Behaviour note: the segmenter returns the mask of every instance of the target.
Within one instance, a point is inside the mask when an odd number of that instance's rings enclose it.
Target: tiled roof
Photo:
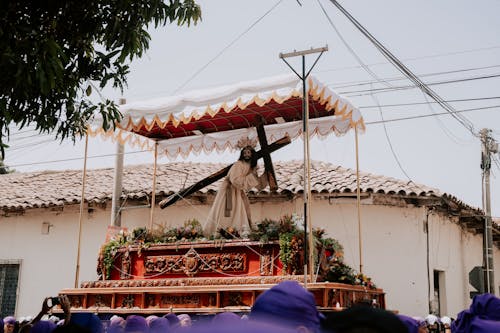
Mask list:
[[[82,183],[82,170],[69,170],[67,171],[48,171],[24,173],[14,173],[0,176],[0,209],[6,210],[61,206],[80,203]],[[222,164],[177,162],[158,165],[157,178],[157,196],[165,196],[173,193],[202,179],[226,166]],[[313,193],[356,193],[356,173],[351,169],[344,168],[324,162],[311,162],[311,189]],[[360,173],[361,192],[377,193],[421,197],[438,197],[442,196],[439,190],[415,183],[367,173]],[[134,199],[143,199],[150,195],[152,188],[152,180],[153,168],[150,164],[132,166],[124,168],[123,181],[123,198]],[[87,176],[85,197],[88,202],[99,203],[112,199],[114,169],[103,169],[87,170]],[[277,161],[274,165],[279,188],[277,193],[288,194],[295,194],[302,193],[302,183],[303,172],[302,161]],[[216,192],[219,183],[217,182],[199,191],[199,193]],[[254,195],[270,193],[267,189]]]

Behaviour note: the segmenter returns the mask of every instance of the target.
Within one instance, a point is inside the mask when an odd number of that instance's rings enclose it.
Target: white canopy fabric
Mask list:
[[[155,129],[164,129],[168,125],[177,128],[188,125],[208,115],[212,117],[230,116],[234,113],[245,109],[250,105],[261,107],[264,113],[271,102],[275,106],[283,105],[288,100],[302,98],[302,82],[296,75],[286,75],[250,81],[208,89],[194,91],[180,95],[121,105],[120,110],[123,115],[123,119],[114,131],[103,131],[102,120],[98,119],[88,127],[88,133],[93,136],[99,135],[146,149],[154,147],[154,141],[133,132]],[[361,112],[346,99],[340,96],[310,75],[307,84],[309,99],[319,103],[324,110],[332,112],[327,116],[310,119],[309,132],[310,136],[324,137],[332,133],[343,135],[354,127],[363,132],[365,128]],[[159,141],[159,151],[170,158],[185,157],[192,153],[222,151],[236,148],[236,142],[242,137],[257,138],[256,129],[250,124],[247,128],[196,135],[195,131],[179,137]],[[293,139],[302,135],[302,121],[295,121],[269,125],[265,126],[268,143],[287,135]]]

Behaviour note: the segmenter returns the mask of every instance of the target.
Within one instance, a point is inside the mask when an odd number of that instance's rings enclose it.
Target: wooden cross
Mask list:
[[[229,170],[233,164],[232,164],[216,172],[194,184],[170,196],[159,203],[159,206],[163,209],[175,203],[180,199],[188,196],[211,184],[224,177],[228,174]],[[271,167],[270,171],[266,165],[266,171],[270,185],[271,183],[271,179],[274,179],[275,189],[277,189],[276,180],[270,157],[271,153],[287,145],[291,142],[290,138],[287,136],[276,141],[269,145],[267,145],[267,139],[264,146],[261,140],[261,144],[262,150],[256,151],[257,158],[265,158],[264,163],[266,164],[266,155],[269,157],[268,162]],[[258,126],[257,129],[259,131]],[[265,132],[264,137],[265,139]]]
[[[259,122],[256,128],[261,149],[260,151],[262,155],[263,161],[264,159],[265,172],[267,176],[269,185],[271,191],[277,191],[278,187],[276,180],[274,169],[271,158],[268,144],[267,139],[264,128],[264,121],[262,117],[259,117]]]

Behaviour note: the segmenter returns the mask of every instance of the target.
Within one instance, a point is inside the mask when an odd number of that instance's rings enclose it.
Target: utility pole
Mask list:
[[[286,64],[302,81],[302,112],[303,130],[304,156],[304,173],[303,177],[304,209],[304,238],[303,242],[304,250],[304,286],[307,287],[307,276],[313,277],[313,268],[314,264],[313,255],[313,245],[312,226],[309,215],[310,205],[309,203],[311,194],[310,183],[310,166],[309,143],[309,106],[307,84],[307,79],[310,73],[324,52],[328,51],[328,46],[318,48],[312,48],[305,50],[286,53],[280,53],[279,56]],[[287,59],[293,57],[301,57],[302,61],[302,73],[300,74],[291,66]],[[320,53],[308,71],[306,72],[305,56],[311,54]]]
[[[121,202],[122,188],[123,176],[124,154],[124,146],[121,142],[117,141],[116,146],[115,166],[114,171],[114,180],[112,201],[111,214],[111,218],[110,225],[120,227],[121,225]],[[119,105],[122,105],[126,104],[126,99],[120,97],[119,101]]]
[[[482,146],[481,162],[482,176],[483,209],[485,213],[484,230],[484,241],[483,264],[485,268],[485,291],[492,294],[495,294],[493,249],[492,220],[491,211],[490,186],[491,153],[492,154],[498,153],[498,144],[491,136],[491,130],[487,129],[481,129],[480,135]]]

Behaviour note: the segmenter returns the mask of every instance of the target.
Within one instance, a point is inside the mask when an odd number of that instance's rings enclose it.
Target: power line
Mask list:
[[[393,88],[391,84],[387,81],[381,79],[367,66],[350,46],[343,37],[340,32],[334,24],[321,3],[317,0],[317,1],[330,24],[337,34],[345,46],[351,54],[358,62],[365,71],[376,80],[376,83],[382,83],[388,87]],[[396,162],[400,169],[407,178],[407,179],[411,181],[411,179],[402,165],[395,151],[391,141],[389,135],[385,121],[383,126],[386,139],[392,154]],[[378,107],[379,114],[382,121],[384,121],[383,113],[382,109],[378,100],[372,92],[371,96],[374,101]]]
[[[72,158],[55,160],[36,162],[13,165],[10,165],[9,163],[9,167],[16,167],[27,166],[44,164],[48,164],[64,162],[80,160],[84,160],[84,157],[78,157],[76,158]],[[99,155],[87,156],[87,159],[99,158],[106,157],[115,156],[118,154],[114,153],[112,154],[105,154]],[[124,155],[141,153],[146,152],[152,152],[149,150],[139,150],[141,151],[136,151],[123,153]]]
[[[219,52],[204,65],[194,73],[176,89],[174,90],[173,94],[176,94],[178,92],[188,84],[198,75],[206,68],[217,59],[228,49],[233,45],[263,19],[279,5],[283,0],[280,0],[277,2],[260,17],[241,33]]]
[[[28,130],[20,131],[19,131],[15,133],[13,133],[9,135],[10,137],[15,136],[26,133],[30,132],[34,132],[37,130],[35,129],[26,129]]]
[[[500,45],[496,46],[481,48],[464,50],[437,54],[431,55],[426,55],[418,57],[404,58],[403,61],[412,61],[424,59],[429,59],[448,56],[455,55],[484,51],[496,49],[500,49]],[[323,70],[319,71],[315,71],[316,73],[320,73],[332,71],[338,71],[352,69],[358,69],[363,66],[345,66],[347,67],[342,67]],[[367,65],[367,66],[388,65],[388,62],[379,62],[373,63]]]
[[[377,121],[365,122],[365,125],[369,125],[385,123],[415,119],[432,117],[434,116],[449,115],[449,112],[440,112],[442,113],[424,114],[425,115],[412,116],[404,117],[400,118],[386,119],[383,121]],[[485,107],[473,108],[454,111],[457,113],[461,113],[491,109],[500,108],[500,105],[493,105],[495,106],[489,106]]]
[[[348,12],[335,0],[330,0],[356,27],[384,56],[392,64],[404,75],[408,77],[412,82],[430,97],[439,103],[442,108],[444,109],[474,136],[478,136],[474,129],[473,124],[465,117],[455,113],[454,108],[443,100],[439,95],[430,88],[423,82],[410,70],[400,61],[384,46],[365,28]]]
[[[17,150],[26,148],[30,148],[43,144],[51,142],[52,142],[55,140],[52,138],[48,139],[46,139],[41,141],[35,142],[33,142],[25,144],[11,148],[8,148],[8,151],[11,152]]]
[[[319,0],[317,1],[323,13],[326,17],[331,26],[334,30],[344,45],[367,73],[375,79],[375,81],[368,81],[373,92],[373,85],[375,83],[381,83],[390,88],[394,88],[388,80],[379,78],[361,59],[345,40],[340,32],[335,25],[323,6]],[[387,128],[384,122],[384,132],[392,153],[399,167],[409,180],[411,180],[407,173],[400,162],[391,142]],[[452,133],[447,129],[445,125],[439,118],[434,118],[441,128],[446,135],[451,139]],[[375,95],[372,92],[370,95],[377,105],[380,115],[381,119],[384,120],[383,116],[383,112],[379,102]],[[435,112],[428,100],[426,94],[423,94],[429,108],[434,114]],[[437,73],[440,75],[449,74],[457,71],[450,71],[446,72]],[[390,81],[401,80],[401,78],[394,78]],[[362,83],[358,85],[364,85],[367,83]],[[406,77],[402,78],[406,80]],[[454,141],[458,143],[455,139]],[[485,69],[484,67],[481,69]]]
[[[372,93],[379,93],[390,92],[400,90],[406,90],[410,89],[419,88],[418,86],[412,85],[407,85],[403,86],[396,86],[389,88],[382,88],[366,89],[349,91],[343,92],[338,93],[345,95],[356,93],[368,92],[364,94],[353,95],[349,95],[349,97],[353,97],[369,95]],[[444,84],[457,83],[477,80],[490,79],[500,77],[500,74],[493,74],[491,75],[485,75],[476,77],[472,77],[459,79],[442,81],[427,83],[426,86],[442,85]],[[444,102],[444,98],[439,100],[434,99],[440,105]]]
[[[492,66],[487,66],[471,68],[462,69],[447,71],[437,72],[433,72],[424,74],[420,74],[419,77],[428,77],[442,75],[452,74],[471,71],[482,70],[487,69],[496,68],[500,67],[500,65],[490,65]],[[329,83],[326,85],[331,85],[338,89],[352,87],[365,85],[369,85],[378,81],[347,81],[349,82],[333,83]],[[405,77],[393,77],[391,78],[385,78],[381,79],[387,82],[398,81],[408,79]]]
[[[385,121],[379,121],[365,122],[365,125],[373,125],[392,122],[410,120],[414,119],[431,117],[436,116],[448,115],[447,111],[442,113],[428,114],[398,118],[388,119],[383,120]],[[28,163],[13,165],[9,165],[9,167],[17,167],[26,166],[55,163],[71,161],[78,160],[84,160],[83,156],[78,158],[74,158],[54,160]],[[461,110],[458,110],[455,112],[460,113],[478,111],[497,108],[500,108],[500,105],[490,106],[477,108],[473,108]],[[88,156],[87,158],[99,158],[103,157],[116,156],[116,154],[108,154]],[[133,154],[147,152],[151,152],[148,150],[142,150],[140,151],[127,152],[123,154]]]
[[[389,136],[386,124],[384,120],[382,109],[380,106],[378,109],[381,119],[383,122],[383,126],[385,135],[392,154],[396,162],[400,169],[407,178],[408,180],[412,181],[411,177],[407,174],[406,170],[403,167],[395,151]],[[378,100],[375,95],[372,95],[372,99],[374,100],[376,104],[379,104]]]
[[[350,46],[340,33],[340,32],[335,25],[328,14],[319,0],[317,0],[318,3],[322,11],[326,17],[330,25],[334,30],[339,38],[347,49],[351,54],[358,62],[365,71],[377,81],[375,82],[380,82],[384,83],[387,87],[392,87],[391,84],[384,80],[379,78],[361,59],[356,53]]]
[[[422,105],[431,104],[435,104],[438,102],[432,101],[425,101],[427,102],[423,102],[401,103],[395,104],[377,105],[373,105],[359,106],[358,109],[378,108],[379,107],[394,107],[409,106]],[[494,96],[490,97],[475,98],[461,99],[455,99],[447,100],[447,102],[459,102],[478,101],[500,99],[500,96]]]

